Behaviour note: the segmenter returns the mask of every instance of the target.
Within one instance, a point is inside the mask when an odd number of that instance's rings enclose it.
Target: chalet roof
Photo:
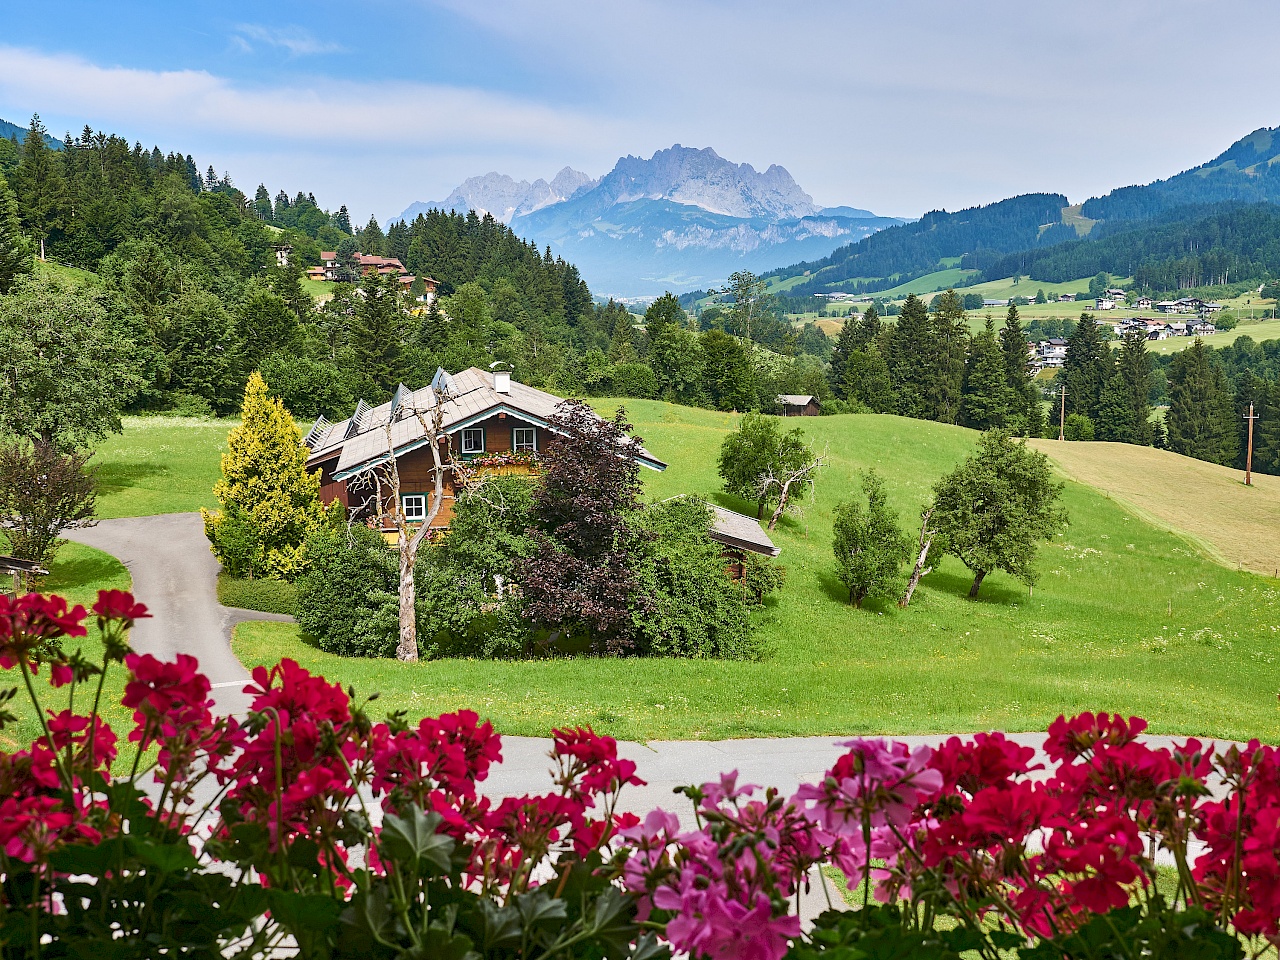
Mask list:
[[[771,540],[755,519],[712,504],[708,504],[713,514],[713,521],[708,535],[713,540],[730,547],[773,557],[778,556],[781,551]]]
[[[351,418],[329,426],[318,421],[308,435],[309,467],[338,455],[333,478],[338,481],[366,471],[388,459],[387,425],[391,426],[391,445],[398,457],[427,444],[426,432],[414,411],[421,411],[428,422],[436,418],[437,386],[445,398],[439,412],[441,427],[447,435],[501,411],[545,428],[563,398],[512,380],[507,393],[495,390],[493,372],[472,367],[451,376],[439,369],[431,386],[412,391],[400,385],[391,401],[372,408],[361,401]],[[663,471],[667,465],[642,448],[638,462],[652,469]]]
[[[811,395],[778,395],[778,402],[788,406],[805,406],[816,398]]]

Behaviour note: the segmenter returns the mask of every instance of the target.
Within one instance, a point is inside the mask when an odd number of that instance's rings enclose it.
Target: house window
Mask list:
[[[536,432],[535,428],[529,427],[517,427],[513,429],[513,450],[517,452],[525,451],[530,452],[536,452]]]
[[[403,513],[406,521],[424,521],[427,514],[427,496],[423,494],[407,494],[402,496]]]
[[[483,453],[485,448],[484,428],[479,427],[474,427],[470,428],[465,428],[462,432],[462,453],[469,454]]]

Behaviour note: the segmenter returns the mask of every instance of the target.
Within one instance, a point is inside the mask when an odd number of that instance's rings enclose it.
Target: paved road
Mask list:
[[[240,691],[249,674],[231,651],[230,636],[233,625],[245,619],[290,620],[286,616],[225,608],[216,599],[216,579],[220,565],[210,551],[199,513],[102,520],[96,526],[67,532],[67,538],[109,553],[121,561],[132,574],[134,595],[149,607],[152,617],[136,622],[130,638],[135,649],[168,660],[183,652],[196,656],[213,686],[213,695],[220,711],[237,714],[247,708],[249,699]]]

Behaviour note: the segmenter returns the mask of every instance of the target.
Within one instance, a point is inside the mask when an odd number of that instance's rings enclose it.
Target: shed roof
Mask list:
[[[816,399],[811,395],[778,395],[778,402],[790,406],[804,406]]]
[[[708,504],[713,514],[713,521],[709,533],[710,539],[731,547],[773,557],[780,555],[780,550],[771,540],[756,519],[712,504]]]

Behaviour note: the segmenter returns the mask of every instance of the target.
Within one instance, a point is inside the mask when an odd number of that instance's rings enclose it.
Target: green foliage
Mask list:
[[[65,452],[41,440],[18,439],[0,445],[0,528],[5,531],[13,555],[46,568],[56,552],[59,536],[67,529],[94,517],[96,497],[93,471],[87,467],[89,455],[76,451]]]
[[[0,295],[7,294],[18,277],[32,270],[32,252],[21,230],[16,199],[2,172],[0,172]]]
[[[896,513],[889,507],[884,482],[873,469],[863,473],[862,488],[867,500],[866,508],[855,499],[837,505],[833,515],[833,550],[836,559],[838,580],[848,588],[849,601],[859,608],[867,597],[886,598],[896,593],[899,587],[901,566],[908,558],[912,541],[900,530]]]
[[[270,386],[271,395],[279,399],[290,412],[299,418],[310,419],[323,415],[335,422],[347,416],[355,403],[350,386],[339,368],[331,362],[313,359],[293,352],[277,352],[265,357],[258,370]]]
[[[273,579],[258,579],[250,580],[233,577],[221,570],[217,580],[217,596],[219,603],[227,607],[296,616],[299,612],[297,584]]]
[[[1013,435],[1032,437],[1042,436],[1044,428],[1044,417],[1039,391],[1034,381],[1028,354],[1028,335],[1023,330],[1017,307],[1010,304],[1006,317],[1005,324],[1000,333],[1000,346],[1005,361],[1010,398],[1010,406],[1006,425]]]
[[[750,605],[762,606],[768,596],[781,590],[786,581],[786,568],[774,559],[752,552],[748,552],[743,555],[742,566],[743,571],[741,585],[745,598]]]
[[[1007,361],[996,335],[993,318],[987,316],[983,331],[973,337],[965,367],[962,403],[962,419],[965,425],[980,430],[1008,426],[1017,403],[1009,382],[1009,371]]]
[[[56,276],[27,275],[18,279],[7,296],[0,297],[0,430],[62,447],[85,446],[121,429],[119,412],[140,387],[132,343],[121,331],[122,323],[109,300],[95,288],[83,287]]]
[[[511,582],[518,563],[534,554],[535,540],[528,531],[532,521],[534,483],[529,477],[517,474],[482,476],[473,481],[458,495],[448,533],[441,542],[441,558],[453,569],[478,580],[486,592],[497,592],[501,582]]]
[[[961,560],[976,575],[968,596],[975,598],[987,573],[1001,569],[1029,586],[1037,581],[1034,566],[1038,542],[1053,536],[1066,522],[1066,515],[1055,506],[1064,487],[1054,481],[1047,457],[1026,447],[1025,441],[1013,442],[1006,432],[995,430],[981,435],[977,451],[935,485],[933,524],[947,552]]]
[[[1095,439],[1095,428],[1093,420],[1081,413],[1072,413],[1067,416],[1063,428],[1063,435],[1066,441],[1091,441]]]
[[[778,494],[776,488],[767,484],[767,479],[797,468],[810,455],[799,427],[782,434],[777,418],[753,413],[743,414],[737,431],[722,442],[718,467],[725,491],[757,504],[757,519],[761,519],[766,507],[777,500]]]
[[[296,577],[307,567],[304,543],[309,534],[329,521],[319,496],[319,473],[306,472],[307,451],[297,426],[280,401],[269,399],[264,379],[255,372],[246,387],[241,424],[228,434],[228,451],[221,459],[222,476],[213,489],[223,507],[221,511],[202,510],[206,532],[215,554],[232,576],[251,578],[266,576],[289,581]]]
[[[354,525],[350,530],[323,528],[315,529],[307,538],[305,549],[309,562],[307,571],[297,580],[298,625],[318,640],[321,650],[346,656],[394,657],[398,638],[398,560],[379,533],[361,525]]]
[[[1102,390],[1112,375],[1114,366],[1111,352],[1103,340],[1098,326],[1091,313],[1082,313],[1067,343],[1066,355],[1059,378],[1066,388],[1066,409],[1068,414],[1077,413],[1093,420],[1097,419]]]
[[[759,655],[759,645],[754,641],[743,592],[730,580],[721,548],[707,536],[714,516],[705,501],[695,497],[682,497],[649,506],[644,512],[638,526],[652,536],[640,540],[636,552],[636,578],[639,586],[632,612],[640,651],[659,656],[741,658]]]
[[[754,378],[750,357],[743,342],[718,329],[710,329],[701,334],[699,341],[705,366],[703,385],[709,401],[717,410],[750,410],[755,403]]]
[[[1220,464],[1230,464],[1235,460],[1239,447],[1239,434],[1231,389],[1220,366],[1211,363],[1208,351],[1198,337],[1193,346],[1177,354],[1168,369],[1169,387],[1169,408],[1165,418],[1169,448],[1175,452]]]

